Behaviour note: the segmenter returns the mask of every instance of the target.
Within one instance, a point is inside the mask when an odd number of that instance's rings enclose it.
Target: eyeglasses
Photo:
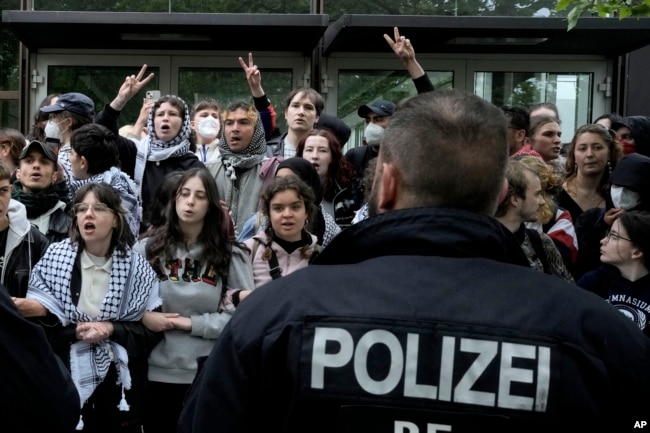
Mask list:
[[[632,240],[628,238],[618,235],[620,234],[614,233],[611,230],[607,232],[605,238],[607,241],[608,242],[613,238],[617,240],[625,240],[631,242],[632,242]]]
[[[104,203],[95,203],[91,204],[87,203],[78,203],[73,206],[74,212],[76,215],[83,214],[87,213],[89,209],[92,209],[93,213],[99,214],[113,211]]]

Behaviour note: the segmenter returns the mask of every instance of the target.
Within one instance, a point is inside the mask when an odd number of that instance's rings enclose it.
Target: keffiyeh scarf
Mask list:
[[[70,202],[72,203],[76,192],[87,183],[96,183],[103,182],[115,188],[120,194],[123,206],[127,212],[127,220],[130,230],[136,240],[139,234],[140,225],[142,218],[142,209],[141,204],[135,183],[131,180],[127,174],[123,172],[117,167],[111,167],[110,169],[102,173],[97,174],[87,179],[80,180],[72,178],[69,182],[69,188]]]
[[[260,163],[265,158],[266,148],[265,134],[261,120],[258,118],[251,142],[247,148],[238,153],[232,152],[226,141],[225,132],[225,127],[221,128],[219,140],[219,148],[221,155],[221,159],[226,170],[226,175],[233,181],[237,179],[235,168],[248,169],[254,167]]]
[[[142,186],[145,168],[147,161],[162,161],[171,158],[184,155],[190,151],[190,138],[192,130],[191,128],[189,111],[186,102],[179,97],[172,95],[168,95],[163,97],[178,101],[182,105],[184,113],[183,122],[179,133],[175,138],[170,141],[163,141],[158,139],[155,130],[154,122],[155,110],[160,107],[155,104],[150,111],[147,124],[148,136],[141,141],[137,143],[137,152],[134,173],[134,181],[137,187],[138,197],[141,197]]]
[[[59,319],[63,326],[82,322],[103,321],[136,321],[141,319],[145,311],[150,311],[161,305],[162,301],[158,294],[158,284],[156,275],[143,257],[129,249],[125,256],[113,251],[112,264],[108,290],[95,320],[77,308],[72,299],[70,289],[73,270],[78,251],[78,244],[67,239],[50,246],[43,257],[33,269],[29,283],[27,298],[35,299]],[[118,383],[123,389],[131,389],[131,377],[128,367],[128,356],[125,348],[113,341],[107,339],[93,345],[79,340],[70,346],[70,365],[71,375],[79,394],[82,407],[97,387],[105,379],[112,361],[116,365],[118,376]]]

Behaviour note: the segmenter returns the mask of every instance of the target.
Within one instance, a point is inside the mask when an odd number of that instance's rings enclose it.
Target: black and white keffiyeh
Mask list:
[[[132,233],[137,240],[139,234],[140,224],[142,220],[142,209],[140,200],[136,185],[131,178],[117,167],[112,167],[105,172],[94,175],[87,179],[80,180],[74,179],[69,179],[69,188],[70,202],[73,202],[75,193],[83,186],[88,183],[96,183],[103,182],[115,188],[119,193],[122,199],[123,206],[127,212],[127,222]]]
[[[265,133],[261,120],[258,117],[251,142],[247,148],[238,153],[232,152],[226,141],[225,132],[226,127],[220,128],[219,147],[222,161],[225,168],[227,176],[232,180],[236,180],[235,168],[249,169],[255,166],[265,159],[266,148]]]
[[[184,100],[177,96],[173,95],[166,95],[165,98],[171,98],[177,100],[182,104],[184,113],[183,122],[179,133],[175,138],[170,141],[163,141],[158,138],[155,132],[154,120],[156,104],[150,111],[147,124],[148,136],[136,144],[137,150],[134,173],[134,181],[137,188],[138,196],[141,197],[141,193],[146,161],[162,161],[170,158],[184,155],[190,151],[190,138],[192,130],[190,122],[190,115],[187,105]]]
[[[158,291],[158,280],[154,271],[143,257],[129,249],[124,256],[114,250],[108,288],[98,315],[94,320],[78,308],[72,301],[70,290],[73,269],[78,252],[78,244],[67,239],[50,245],[45,254],[33,269],[30,277],[27,298],[36,299],[49,311],[56,316],[64,326],[83,322],[102,321],[136,321],[141,319],[145,311],[151,311],[162,304]],[[107,339],[95,344],[78,341],[72,344],[70,350],[70,367],[72,378],[78,390],[82,406],[106,376],[112,361],[116,364],[119,384],[125,389],[131,389],[131,377],[128,367],[128,355],[126,349],[117,343]]]

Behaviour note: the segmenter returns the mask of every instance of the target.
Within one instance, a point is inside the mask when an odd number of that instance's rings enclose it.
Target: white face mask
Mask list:
[[[640,195],[636,192],[624,187],[618,186],[611,186],[610,193],[614,207],[618,209],[630,210],[636,207],[640,202]]]
[[[211,116],[203,118],[199,121],[197,130],[200,135],[204,138],[212,140],[217,137],[219,132],[220,126],[219,120]]]
[[[368,145],[379,145],[384,133],[384,128],[374,123],[369,123],[366,127],[364,131],[364,137]]]
[[[48,121],[44,129],[45,136],[48,138],[56,139],[62,142],[62,133],[59,128],[58,123],[52,120],[48,120]]]

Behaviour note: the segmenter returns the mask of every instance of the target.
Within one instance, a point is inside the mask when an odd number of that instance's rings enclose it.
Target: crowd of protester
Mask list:
[[[90,97],[74,92],[49,95],[39,108],[30,131],[0,129],[0,252],[1,314],[12,307],[5,302],[8,295],[34,336],[28,344],[52,345],[38,348],[60,369],[56,379],[68,384],[39,405],[30,421],[9,423],[12,432],[33,431],[40,421],[55,431],[176,433],[179,419],[187,432],[198,406],[183,409],[193,384],[202,365],[242,306],[261,288],[311,266],[316,260],[332,261],[330,243],[343,253],[342,240],[383,218],[375,208],[419,207],[415,197],[429,197],[419,184],[429,182],[454,197],[438,203],[490,215],[484,231],[495,230],[512,247],[509,262],[530,270],[530,281],[540,293],[559,282],[532,277],[534,271],[565,282],[563,289],[592,292],[633,321],[644,334],[650,334],[650,131],[650,117],[606,114],[579,128],[564,144],[557,107],[548,102],[531,107],[496,107],[489,121],[503,122],[502,150],[508,160],[501,172],[484,172],[499,189],[494,207],[463,203],[460,196],[475,187],[471,174],[432,165],[413,173],[396,173],[387,161],[407,158],[386,135],[405,101],[370,100],[357,109],[366,124],[363,146],[343,153],[351,129],[339,119],[324,112],[323,97],[313,88],[296,88],[287,95],[284,110],[288,131],[277,130],[275,109],[262,89],[261,73],[250,54],[248,63],[239,58],[254,99],[222,107],[213,99],[198,100],[191,108],[177,95],[165,95],[154,101],[143,100],[139,118],[120,131],[120,111],[143,90],[152,78],[145,64],[138,74],[127,76],[116,96],[97,113]],[[390,47],[402,61],[420,94],[439,94],[417,62],[412,44],[395,29],[394,37],[384,36]],[[433,159],[463,166],[469,152],[449,146]],[[382,226],[364,232],[368,247],[388,256],[399,232],[383,248],[374,244]],[[445,213],[438,224],[430,216],[413,231],[444,230]],[[409,132],[420,141],[434,126],[412,122]],[[487,242],[486,258],[500,260],[497,246]],[[414,157],[426,164],[425,146],[414,145]],[[410,192],[404,197],[390,195],[398,184]],[[438,107],[441,117],[454,118],[455,112]],[[463,257],[475,247],[467,245],[454,254]],[[246,370],[257,381],[262,371]],[[470,158],[493,158],[479,151]],[[418,219],[405,214],[404,225]],[[444,181],[435,178],[438,171],[446,173]],[[70,383],[77,391],[71,403]],[[482,223],[469,219],[474,230]],[[361,322],[365,306],[358,304]],[[241,398],[258,401],[261,395]],[[289,391],[276,390],[284,399]],[[422,198],[422,207],[434,203]],[[397,266],[392,273],[407,272]]]

